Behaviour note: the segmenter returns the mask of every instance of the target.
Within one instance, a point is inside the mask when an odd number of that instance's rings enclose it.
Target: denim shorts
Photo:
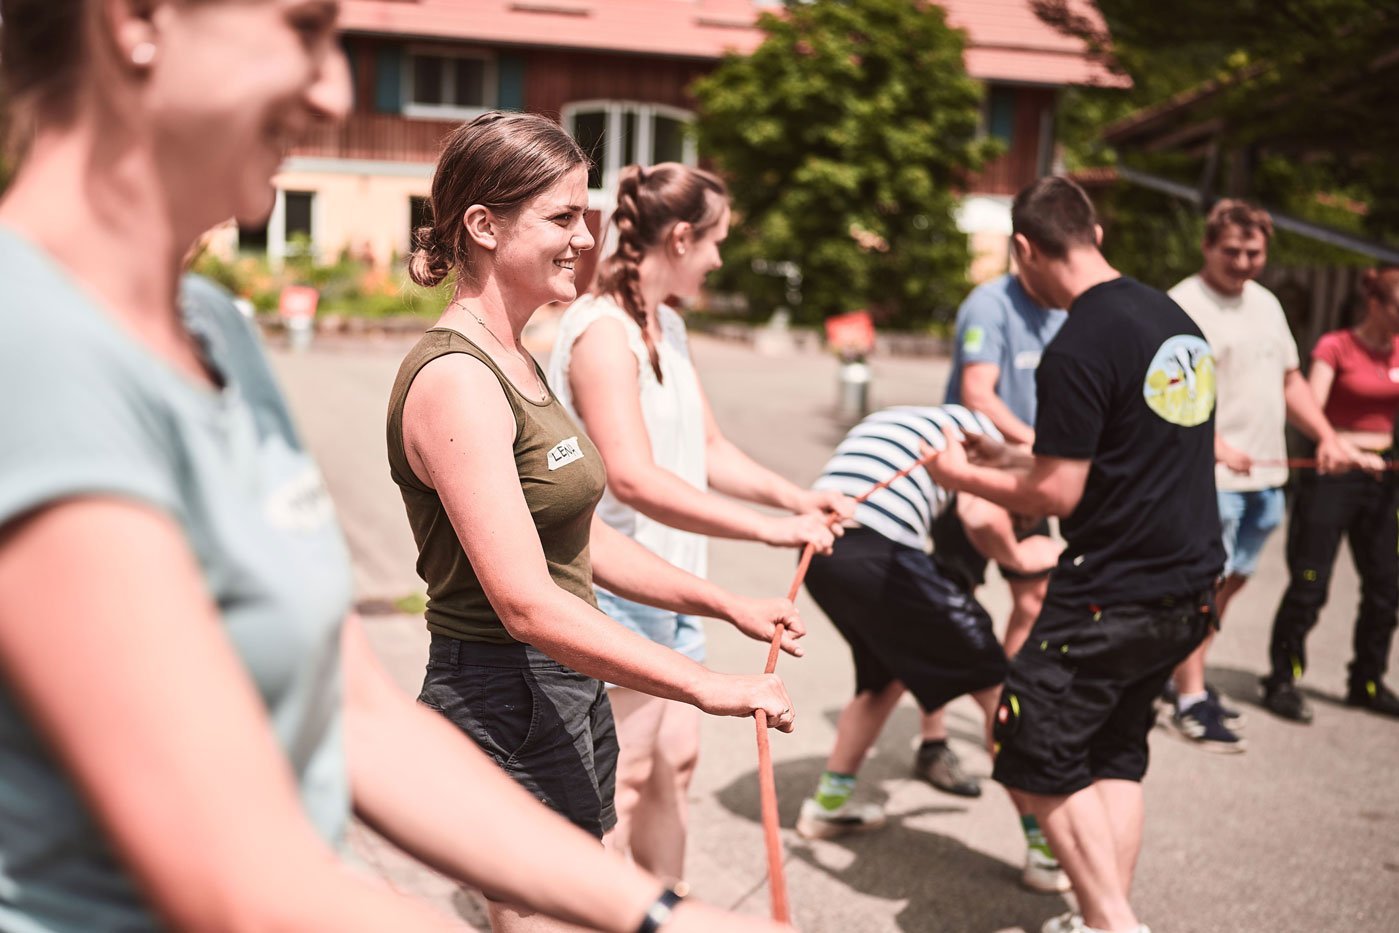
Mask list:
[[[670,648],[699,663],[703,663],[705,656],[705,636],[701,618],[652,607],[627,600],[596,586],[595,593],[600,611],[627,628],[657,643]]]
[[[1217,494],[1226,558],[1223,576],[1249,577],[1255,572],[1261,551],[1269,536],[1282,523],[1285,507],[1285,499],[1282,487],[1255,491],[1239,492],[1219,490]]]
[[[618,745],[610,703],[601,682],[561,665],[532,646],[520,643],[502,645],[472,642],[433,633],[420,702],[448,718],[535,798],[599,839],[616,824],[614,797]]]

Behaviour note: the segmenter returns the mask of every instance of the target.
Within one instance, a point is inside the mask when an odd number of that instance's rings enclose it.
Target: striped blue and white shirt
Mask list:
[[[853,427],[839,445],[814,486],[818,489],[833,489],[855,498],[917,461],[922,443],[941,451],[946,445],[944,433],[950,431],[954,437],[982,433],[1000,441],[999,431],[983,416],[955,403],[936,407],[896,406],[873,413]],[[918,469],[878,492],[856,507],[855,521],[900,544],[926,551],[931,550],[930,525],[947,503],[951,494],[934,483],[924,469]]]

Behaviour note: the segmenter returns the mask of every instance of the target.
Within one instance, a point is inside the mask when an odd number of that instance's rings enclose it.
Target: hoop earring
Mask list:
[[[136,44],[131,50],[130,55],[131,62],[138,67],[145,67],[150,65],[156,57],[157,49],[154,43],[147,41],[143,41]]]

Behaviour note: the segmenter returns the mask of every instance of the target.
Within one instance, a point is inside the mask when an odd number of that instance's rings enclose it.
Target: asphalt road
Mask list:
[[[1256,578],[1235,602],[1212,654],[1210,680],[1246,710],[1248,751],[1241,755],[1207,754],[1159,727],[1153,735],[1145,843],[1133,898],[1139,913],[1155,932],[1399,930],[1399,723],[1341,706],[1358,584],[1343,553],[1329,604],[1309,643],[1312,665],[1305,680],[1317,717],[1310,728],[1279,721],[1257,706],[1256,680],[1265,667],[1268,626],[1286,580],[1280,534],[1270,542]],[[834,719],[854,683],[846,647],[805,595],[807,658],[780,663],[799,714],[797,731],[773,741],[790,886],[796,922],[805,931],[1037,931],[1044,919],[1065,909],[1060,898],[1026,893],[1016,883],[1024,845],[1004,791],[987,780],[982,798],[970,801],[942,794],[907,775],[918,723],[914,706],[904,700],[863,772],[859,793],[884,802],[891,820],[884,831],[846,840],[808,843],[791,831],[802,796],[810,793],[834,734]],[[416,692],[427,643],[421,620],[393,611],[394,602],[423,591],[414,571],[414,548],[384,456],[384,414],[388,393],[405,341],[324,343],[299,356],[274,349],[274,360],[306,438],[321,463],[354,554],[358,591],[376,647],[405,688]],[[698,338],[692,342],[699,371],[724,431],[755,458],[799,482],[811,481],[844,429],[834,418],[836,363],[814,352],[765,357],[744,346]],[[698,897],[753,914],[767,910],[751,722],[710,718],[705,721],[703,753],[693,789],[688,875]],[[480,926],[476,898],[409,861],[357,826],[353,846],[362,866]],[[795,556],[755,544],[718,541],[712,546],[712,578],[749,595],[779,595],[791,580]],[[871,399],[875,406],[941,401],[946,360],[876,359]],[[765,649],[718,622],[709,624],[710,664],[721,671],[759,671]],[[989,759],[977,744],[978,712],[963,699],[950,708],[954,744],[973,773],[989,775]],[[995,618],[1003,619],[1007,606],[1002,585],[992,581],[980,594]]]

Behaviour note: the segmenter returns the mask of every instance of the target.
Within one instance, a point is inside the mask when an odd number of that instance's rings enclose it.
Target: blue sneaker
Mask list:
[[[1206,690],[1209,702],[1213,703],[1219,712],[1224,725],[1232,731],[1239,731],[1247,724],[1243,713],[1226,702],[1226,698],[1210,685],[1206,685]]]
[[[1214,703],[1207,699],[1195,703],[1183,711],[1176,711],[1170,720],[1172,725],[1181,736],[1207,750],[1222,753],[1239,753],[1246,750],[1245,741],[1224,724],[1220,708]]]

